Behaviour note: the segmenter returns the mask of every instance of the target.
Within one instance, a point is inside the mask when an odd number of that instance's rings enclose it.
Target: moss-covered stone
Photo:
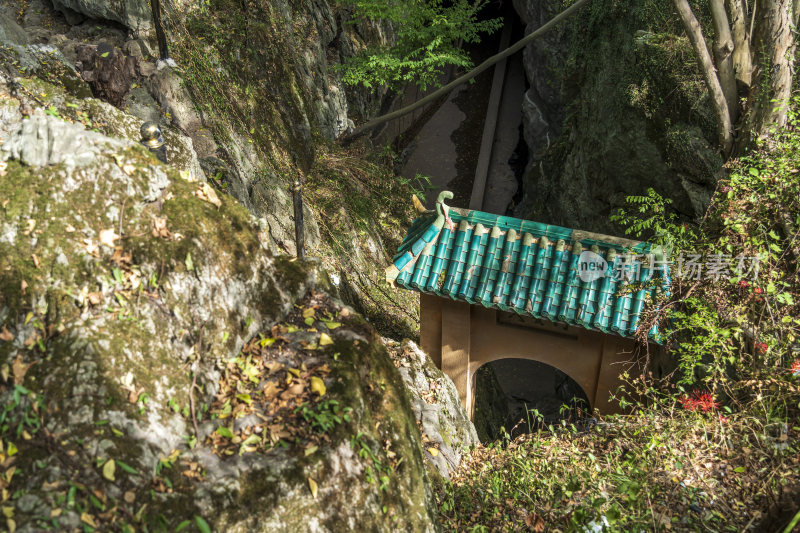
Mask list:
[[[226,363],[249,339],[289,313],[309,287],[318,286],[316,265],[272,256],[264,232],[232,197],[211,195],[205,184],[186,180],[177,169],[161,164],[139,144],[83,130],[80,125],[36,112],[14,130],[1,150],[7,160],[0,168],[0,400],[6,414],[0,424],[4,450],[15,449],[15,476],[6,474],[14,525],[27,532],[49,525],[64,529],[94,524],[98,529],[121,529],[126,524],[171,531],[183,521],[202,517],[219,530],[243,531],[284,529],[317,531],[401,529],[428,532],[437,528],[421,455],[419,434],[399,377],[370,325],[355,316],[331,333],[335,344],[324,350],[337,381],[329,385],[329,396],[352,410],[352,418],[319,444],[319,452],[307,457],[297,442],[287,441],[285,450],[220,458],[194,433],[194,423],[212,423],[208,409],[220,388]],[[79,143],[74,154],[60,154],[54,137],[67,132]],[[317,481],[320,492],[313,498],[308,487],[309,476]]]

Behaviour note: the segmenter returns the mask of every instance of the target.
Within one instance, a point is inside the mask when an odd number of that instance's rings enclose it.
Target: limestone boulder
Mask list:
[[[63,10],[68,18],[77,23],[81,20],[75,14],[80,14],[93,19],[102,19],[117,22],[135,32],[143,32],[149,30],[152,25],[152,17],[149,2],[145,0],[54,0],[53,4],[57,10]]]
[[[384,339],[397,366],[410,399],[413,412],[422,434],[424,455],[430,466],[443,477],[449,478],[451,472],[458,467],[463,456],[473,447],[479,444],[478,434],[466,411],[461,404],[459,396],[454,384],[414,342],[407,340],[399,343]]]

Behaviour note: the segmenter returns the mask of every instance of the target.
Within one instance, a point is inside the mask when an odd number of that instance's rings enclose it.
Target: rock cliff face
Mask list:
[[[531,44],[524,52],[524,63],[529,84],[523,103],[524,133],[531,157],[523,179],[523,200],[517,208],[517,215],[546,222],[615,234],[622,230],[607,218],[625,203],[625,195],[641,195],[650,187],[672,200],[678,212],[690,219],[702,215],[718,178],[722,160],[712,147],[715,137],[713,118],[691,51],[679,26],[670,26],[672,18],[668,2],[663,5],[637,1],[624,4],[604,0],[587,6],[556,30]],[[516,0],[514,4],[529,33],[561,11],[562,2]]]
[[[6,528],[19,531],[80,528],[173,530],[186,521],[228,531],[437,530],[436,518],[423,464],[420,437],[400,376],[369,324],[328,296],[326,278],[312,266],[271,255],[266,234],[234,199],[216,194],[207,182],[192,179],[191,170],[164,165],[122,133],[113,137],[90,130],[67,114],[72,110],[83,118],[98,101],[55,95],[46,113],[36,108],[23,119],[16,92],[44,93],[20,78],[13,87],[0,83],[0,102],[6,118],[0,157],[0,403],[3,407],[0,435]]]
[[[53,105],[52,94],[65,92],[74,98],[62,114],[107,134],[137,141],[140,121],[157,120],[163,131],[171,164],[191,172],[193,179],[207,179],[216,191],[232,195],[257,218],[272,251],[295,254],[293,212],[289,190],[295,180],[306,182],[305,243],[308,254],[326,257],[331,268],[339,270],[343,297],[363,311],[391,305],[401,317],[404,335],[414,335],[413,312],[407,302],[395,303],[378,288],[385,256],[384,247],[391,249],[411,209],[393,209],[404,220],[387,226],[385,204],[364,209],[364,164],[351,165],[329,145],[331,140],[352,124],[351,117],[367,118],[380,108],[382,93],[343,87],[335,65],[364,47],[393,39],[385,27],[366,21],[350,22],[352,12],[336,3],[320,0],[293,2],[213,0],[161,3],[172,61],[157,61],[158,49],[150,20],[148,0],[127,0],[123,2],[68,1],[53,8],[48,0],[30,0],[20,7],[14,0],[0,0],[0,63],[11,78],[21,77],[24,85],[47,83],[59,90],[28,94],[24,86],[19,93],[23,109]],[[111,115],[107,122],[80,103],[87,95],[101,99],[92,108]],[[360,239],[348,239],[345,248],[334,243],[340,232],[359,228]],[[410,198],[407,187],[391,183],[392,196]],[[384,181],[376,167],[368,169],[370,181]],[[346,271],[358,271],[360,279],[354,282]],[[91,115],[91,125],[77,113]],[[390,194],[382,184],[380,194]]]
[[[480,443],[477,432],[461,402],[454,384],[413,341],[398,343],[385,339],[389,347],[392,358],[399,371],[409,395],[413,412],[421,432],[424,448],[424,455],[428,462],[439,475],[449,479],[450,473],[458,467],[463,456]]]
[[[189,526],[224,531],[438,530],[437,516],[428,484],[421,437],[404,382],[371,325],[331,295],[336,292],[318,263],[299,263],[277,253],[293,249],[287,182],[299,178],[322,179],[316,150],[341,130],[348,104],[328,68],[338,55],[356,47],[370,30],[346,27],[327,3],[247,3],[251,18],[239,3],[211,2],[215,17],[169,18],[176,65],[155,61],[152,35],[130,17],[147,3],[70,2],[67,16],[36,0],[20,8],[13,2],[0,11],[0,436],[0,468],[5,528],[20,531],[93,529],[171,531]],[[362,262],[376,265],[385,253],[380,238],[404,226],[394,214],[374,231],[377,210],[355,216],[342,206],[341,182],[330,178],[339,224],[361,237],[348,240]],[[138,143],[142,120],[160,121],[169,164],[161,164]],[[314,212],[307,211],[307,244],[313,252],[320,241]],[[367,113],[376,100],[367,94],[351,98],[349,106]],[[342,164],[343,157],[328,148],[325,159]],[[115,9],[118,19],[99,9]]]
[[[392,37],[380,27],[371,23],[349,24],[350,13],[324,0],[301,2],[235,2],[227,0],[164,3],[162,9],[173,63],[159,62],[148,0],[95,1],[91,0],[57,0],[54,9],[44,0],[31,0],[21,9],[11,0],[0,1],[0,40],[24,60],[35,54],[60,57],[64,65],[87,84],[93,95],[143,120],[155,120],[191,139],[191,147],[205,170],[255,215],[264,219],[276,249],[294,252],[289,188],[294,179],[303,179],[315,163],[316,145],[333,139],[353,124],[349,114],[366,117],[380,106],[380,95],[355,89],[346,92],[334,65],[369,43],[384,42]],[[320,240],[314,211],[306,210],[307,243],[312,249]]]

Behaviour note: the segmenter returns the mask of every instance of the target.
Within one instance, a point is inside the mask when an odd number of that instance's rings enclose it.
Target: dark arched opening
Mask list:
[[[587,396],[581,387],[565,373],[547,364],[527,359],[508,358],[493,361],[482,366],[477,370],[473,378],[475,398],[473,419],[481,441],[488,442],[500,439],[507,433],[512,437],[537,430],[562,421],[575,422],[590,413],[590,404]]]

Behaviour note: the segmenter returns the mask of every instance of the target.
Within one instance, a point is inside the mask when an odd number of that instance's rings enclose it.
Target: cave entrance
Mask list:
[[[506,358],[493,361],[481,366],[475,373],[473,380],[475,391],[474,424],[482,442],[491,442],[502,438],[506,432],[512,437],[538,430],[546,426],[560,424],[562,420],[574,423],[585,417],[590,411],[588,397],[578,383],[563,372],[552,366],[538,361],[516,358]]]

